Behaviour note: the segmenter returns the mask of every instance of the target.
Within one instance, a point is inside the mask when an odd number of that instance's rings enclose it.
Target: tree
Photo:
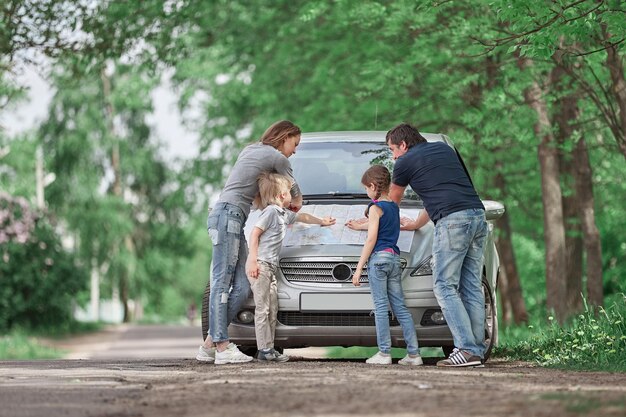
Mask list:
[[[59,73],[56,79],[57,93],[53,99],[49,118],[42,128],[49,168],[57,174],[57,179],[50,187],[49,199],[50,209],[66,220],[68,230],[77,236],[77,245],[85,264],[94,266],[94,273],[108,278],[105,283],[109,290],[119,289],[126,321],[131,319],[129,299],[154,301],[160,298],[159,286],[175,279],[177,270],[186,257],[193,256],[193,251],[185,225],[188,217],[185,189],[158,154],[158,146],[152,142],[151,130],[146,124],[146,115],[153,109],[150,94],[155,85],[155,80],[146,76],[141,67],[118,65],[108,75],[95,74],[77,79],[71,74]]]

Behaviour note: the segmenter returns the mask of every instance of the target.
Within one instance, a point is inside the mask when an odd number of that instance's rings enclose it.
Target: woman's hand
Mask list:
[[[335,224],[336,223],[336,219],[332,217],[325,217],[327,218],[323,218],[322,221],[321,226],[331,226]]]
[[[248,257],[245,268],[246,272],[246,274],[249,278],[256,279],[257,279],[259,274],[259,270],[258,263],[256,258]]]
[[[352,277],[352,282],[355,287],[359,287],[361,285],[360,283],[361,271],[359,270],[354,273]]]

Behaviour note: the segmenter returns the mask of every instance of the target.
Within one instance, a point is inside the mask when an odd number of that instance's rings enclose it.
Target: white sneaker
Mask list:
[[[244,354],[239,350],[235,344],[229,343],[226,349],[222,352],[216,351],[215,358],[215,364],[241,363],[249,362],[253,360],[253,357]]]
[[[420,355],[417,355],[413,357],[407,354],[405,357],[399,360],[398,364],[403,365],[418,366],[423,365],[423,361]]]
[[[202,345],[201,345],[198,350],[196,357],[197,360],[203,362],[211,363],[215,362],[215,358],[216,350],[215,348],[206,348]]]
[[[377,353],[370,358],[366,360],[366,363],[369,364],[384,365],[388,365],[392,363],[392,359],[390,354],[385,354],[379,351]]]

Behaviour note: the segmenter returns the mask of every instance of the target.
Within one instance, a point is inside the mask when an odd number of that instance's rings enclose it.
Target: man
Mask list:
[[[484,298],[481,285],[481,263],[488,229],[483,205],[475,190],[465,169],[453,148],[442,142],[427,142],[414,126],[401,124],[387,132],[386,141],[395,159],[390,197],[399,204],[407,184],[421,197],[425,207],[415,220],[403,218],[400,225],[403,230],[417,230],[431,220],[435,223],[433,243],[433,260],[434,292],[454,339],[455,348],[448,358],[438,362],[436,366],[457,367],[482,365],[485,349],[485,321]]]

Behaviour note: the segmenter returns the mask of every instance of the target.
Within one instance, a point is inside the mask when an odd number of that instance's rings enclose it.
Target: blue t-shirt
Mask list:
[[[396,160],[393,172],[393,183],[404,188],[408,185],[419,195],[430,218],[435,223],[440,219],[452,213],[472,208],[485,209],[473,186],[454,149],[443,142],[426,142],[415,144],[402,156]]]
[[[400,253],[397,243],[400,231],[400,222],[399,207],[395,202],[387,201],[378,201],[376,202],[372,202],[368,207],[368,212],[371,205],[376,205],[383,211],[383,215],[380,217],[377,240],[372,253],[386,249],[392,248],[396,254]]]

